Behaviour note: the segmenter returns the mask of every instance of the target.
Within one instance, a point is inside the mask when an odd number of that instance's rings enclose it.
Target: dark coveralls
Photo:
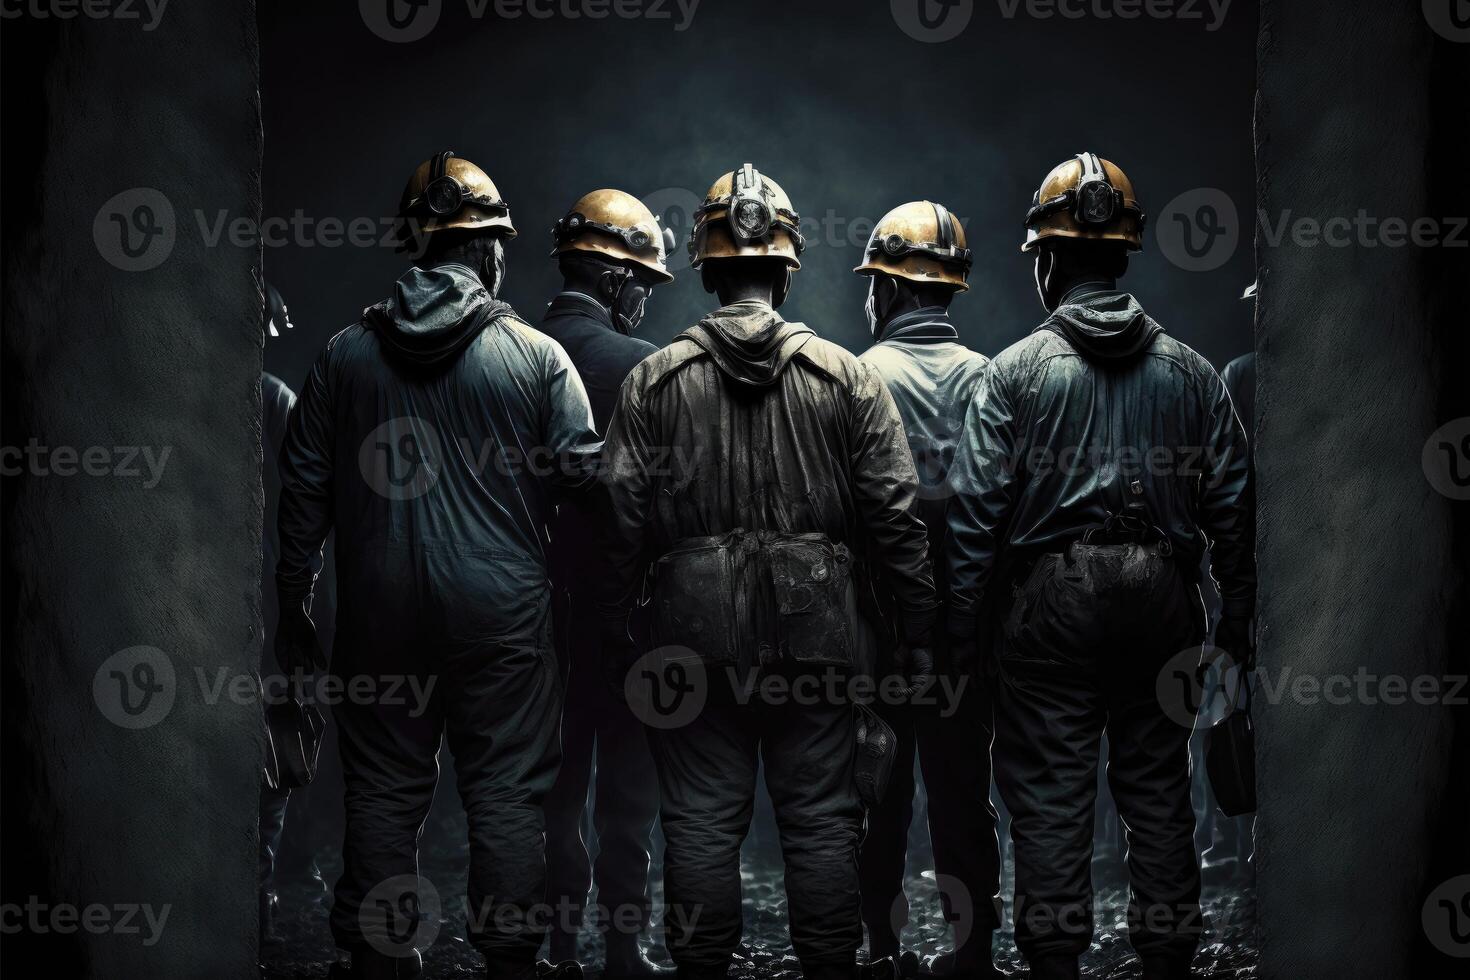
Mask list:
[[[283,606],[309,595],[311,559],[333,527],[339,592],[338,631],[332,671],[346,693],[337,707],[347,812],[344,864],[330,923],[340,948],[404,951],[415,927],[413,895],[405,895],[404,877],[417,873],[417,840],[436,788],[440,742],[447,733],[469,827],[470,934],[495,976],[530,975],[546,924],[527,912],[545,896],[542,803],[555,778],[562,690],[551,638],[544,532],[555,489],[583,487],[594,481],[598,446],[584,389],[563,349],[489,296],[470,268],[447,263],[428,270],[413,267],[397,282],[394,295],[332,339],[312,369],[291,421],[282,461],[281,554],[276,581]]]
[[[909,643],[927,646],[936,606],[924,528],[912,511],[917,482],[898,411],[876,372],[799,324],[786,323],[768,304],[748,300],[718,310],[637,366],[624,384],[610,428],[604,473],[614,517],[608,546],[615,574],[608,588],[613,625],[638,597],[645,569],[678,542],[736,531],[825,534],[832,542],[864,548],[896,597]],[[848,976],[862,938],[857,857],[864,812],[854,783],[855,711],[845,698],[755,698],[741,705],[720,682],[728,674],[710,667],[709,702],[685,727],[650,732],[660,782],[669,950],[683,977],[723,977],[742,936],[740,847],[751,822],[758,762],[762,762],[781,837],[792,944],[807,977]],[[800,653],[767,665],[768,674],[801,673]]]
[[[634,942],[647,925],[651,906],[648,884],[650,838],[658,809],[657,780],[643,727],[626,705],[612,696],[604,680],[596,590],[608,573],[594,543],[600,531],[596,515],[586,505],[568,501],[560,507],[552,529],[552,569],[558,598],[556,632],[568,685],[561,731],[563,760],[558,778],[546,800],[548,903],[557,910],[551,933],[551,959],[557,962],[575,957],[577,933],[594,874],[601,908],[621,911],[614,921],[631,922],[628,910],[639,909],[636,933],[609,934],[609,942]],[[623,381],[635,365],[658,349],[654,345],[619,332],[602,304],[577,292],[562,292],[550,304],[539,328],[563,346],[586,387],[598,432],[605,432]],[[581,832],[595,758],[597,773],[593,823],[599,843],[594,867]]]
[[[1088,945],[1093,929],[1090,869],[1099,743],[1105,730],[1110,744],[1108,779],[1129,840],[1130,937],[1148,976],[1181,976],[1198,944],[1200,875],[1193,844],[1187,725],[1167,714],[1156,684],[1164,664],[1203,640],[1205,625],[1197,581],[1202,552],[1212,546],[1225,614],[1249,616],[1254,600],[1246,443],[1222,380],[1201,356],[1162,332],[1132,297],[1097,283],[1076,288],[1045,323],[995,358],[969,411],[956,465],[957,495],[950,510],[951,618],[963,627],[989,589],[1003,598],[994,756],[998,786],[1012,816],[1016,866],[1016,942],[1036,970],[1039,962],[1063,976]],[[1123,547],[1103,555],[1076,549],[1080,538],[1130,502],[1139,499],[1173,554],[1150,565],[1150,552]],[[1125,552],[1150,572],[1134,581],[1112,562]]]
[[[990,682],[976,671],[968,677],[957,704],[936,707],[890,706],[877,708],[899,737],[899,748],[887,794],[879,806],[870,811],[860,858],[864,918],[872,957],[890,956],[899,952],[895,906],[904,900],[903,880],[914,793],[914,758],[916,747],[928,800],[929,830],[947,918],[972,914],[974,947],[956,950],[955,970],[964,972],[989,955],[982,945],[998,925],[995,902],[999,888],[1000,870],[994,811],[990,803],[990,744],[993,732]],[[949,584],[943,546],[951,489],[950,472],[964,417],[988,360],[962,345],[945,309],[936,307],[914,311],[888,323],[876,344],[859,359],[879,373],[893,396],[906,427],[919,478],[917,511],[926,526],[937,588],[943,597]],[[947,648],[945,612],[941,605],[935,637],[936,672],[959,679]]]

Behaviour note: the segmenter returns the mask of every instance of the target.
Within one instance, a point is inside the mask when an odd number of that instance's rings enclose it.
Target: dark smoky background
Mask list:
[[[1251,309],[1238,298],[1254,274],[1250,234],[1233,227],[1233,246],[1200,272],[1169,261],[1155,233],[1182,218],[1162,212],[1179,195],[1206,188],[1224,192],[1246,222],[1254,210],[1252,124],[1256,0],[1177,0],[1166,17],[1100,18],[1078,0],[1055,5],[1035,0],[891,0],[699,0],[599,0],[368,0],[322,4],[261,0],[264,214],[293,224],[265,242],[265,271],[288,302],[296,330],[267,344],[266,367],[297,388],[321,345],[387,292],[408,261],[381,240],[410,170],[438,149],[450,148],[486,167],[509,204],[520,236],[510,244],[506,298],[533,324],[560,284],[549,252],[551,223],[589,189],[612,186],[641,196],[678,233],[677,281],[656,294],[639,336],[664,344],[715,305],[683,258],[689,213],[716,177],[748,160],[782,184],[805,220],[809,244],[784,314],[856,352],[870,344],[863,312],[865,283],[851,273],[873,222],[896,204],[924,197],[941,201],[963,218],[975,259],[970,292],[953,307],[964,342],[991,355],[1030,330],[1040,318],[1028,257],[1017,250],[1032,192],[1051,166],[1084,148],[1113,159],[1132,176],[1151,221],[1145,245],[1125,283],[1159,321],[1218,366],[1250,349]],[[947,29],[966,23],[955,39],[932,44],[913,37],[920,4]],[[323,220],[361,221],[373,244],[340,244],[327,235]],[[414,41],[386,40],[397,22]]]

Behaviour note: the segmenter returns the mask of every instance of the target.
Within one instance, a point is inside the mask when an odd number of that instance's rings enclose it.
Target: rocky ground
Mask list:
[[[262,950],[262,977],[266,980],[283,980],[325,976],[334,951],[327,925],[329,898],[320,879],[301,876],[281,885],[281,911]],[[744,870],[745,942],[731,975],[742,980],[796,978],[801,975],[788,941],[784,896],[775,862],[748,849]],[[1255,977],[1254,894],[1248,886],[1227,884],[1209,886],[1204,897],[1209,931],[1194,966],[1197,977],[1214,979]],[[450,912],[460,907],[448,897],[464,893],[463,854],[426,854],[422,871],[444,893],[446,910],[433,945],[425,952],[426,980],[481,976],[478,958],[465,939],[462,917]],[[1097,912],[1098,934],[1084,961],[1084,976],[1110,980],[1128,980],[1140,976],[1137,963],[1117,922],[1126,897],[1122,885],[1116,882],[1100,888]],[[906,945],[923,954],[941,952],[951,940],[949,928],[942,920],[933,873],[919,873],[910,878],[908,890],[912,912],[904,937]],[[997,961],[1010,976],[1026,976],[1008,927],[996,937]],[[593,968],[601,961],[600,940],[590,928],[584,932],[582,961]],[[338,870],[334,855],[322,855],[322,878],[334,882]],[[661,962],[668,962],[661,948],[650,951]]]

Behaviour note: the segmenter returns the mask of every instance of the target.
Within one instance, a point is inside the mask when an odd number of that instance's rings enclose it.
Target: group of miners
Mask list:
[[[383,888],[418,875],[418,846],[447,740],[469,829],[468,930],[492,980],[570,972],[593,883],[608,977],[659,977],[640,940],[650,924],[650,846],[656,820],[663,834],[663,937],[679,978],[724,978],[742,940],[740,855],[763,772],[782,851],[791,943],[805,977],[821,980],[896,970],[917,759],[946,914],[973,920],[952,951],[923,964],[931,975],[992,978],[1001,874],[990,771],[1012,822],[1015,938],[1035,980],[1075,978],[1093,933],[1092,857],[1101,740],[1108,738],[1107,781],[1127,838],[1129,935],[1147,980],[1186,978],[1201,935],[1200,874],[1191,801],[1190,732],[1158,697],[1159,671],[1208,634],[1200,583],[1212,574],[1221,602],[1214,643],[1250,664],[1255,580],[1246,435],[1219,374],[1118,287],[1146,224],[1132,184],[1113,162],[1082,152],[1048,173],[1023,222],[1045,320],[991,360],[963,346],[949,310],[973,266],[962,222],[938,202],[904,203],[878,221],[860,261],[874,345],[859,358],[781,313],[805,249],[800,217],[780,185],[748,163],[717,179],[694,216],[687,254],[717,307],[662,349],[634,337],[651,294],[668,281],[669,234],[634,195],[602,189],[578,199],[551,232],[564,286],[533,326],[502,300],[511,211],[483,169],[445,150],[416,168],[400,205],[416,258],[387,296],[326,344],[293,404],[281,391],[275,656],[287,674],[323,670],[343,679],[415,678],[427,702],[351,697],[336,706],[347,824],[330,926],[341,953],[334,977],[418,977],[419,951],[392,943],[418,907]],[[328,664],[310,613],[321,551],[334,533],[335,647]],[[674,724],[647,717],[633,694],[640,683],[685,693],[698,683],[698,706]],[[583,822],[592,785],[596,856],[589,856]]]

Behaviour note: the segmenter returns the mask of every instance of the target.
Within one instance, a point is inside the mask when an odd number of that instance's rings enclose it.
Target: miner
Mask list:
[[[416,977],[420,960],[415,945],[436,912],[432,891],[417,882],[417,840],[435,792],[441,741],[449,742],[469,831],[469,932],[492,978],[530,978],[545,931],[542,803],[556,775],[561,688],[551,637],[545,527],[558,494],[594,485],[598,444],[585,391],[566,353],[497,298],[504,281],[505,242],[515,234],[508,208],[485,171],[445,150],[414,170],[399,206],[407,244],[423,253],[383,300],[330,341],[309,374],[290,422],[281,462],[278,659],[287,672],[324,667],[309,616],[313,557],[334,528],[339,624],[331,672],[344,696],[336,710],[345,783],[346,837],[330,926],[342,955],[334,976]]]
[[[624,701],[611,695],[605,683],[595,590],[607,574],[594,542],[600,516],[573,500],[560,505],[552,531],[557,641],[568,683],[561,731],[563,763],[546,805],[548,905],[557,911],[551,927],[550,957],[559,964],[576,958],[578,933],[590,885],[595,879],[602,916],[598,923],[606,940],[606,977],[651,977],[661,972],[642,952],[637,941],[648,925],[651,903],[648,888],[651,836],[658,809],[658,787],[643,727]],[[652,213],[636,197],[619,190],[601,189],[581,197],[553,227],[554,252],[564,284],[547,309],[539,328],[564,347],[587,389],[598,432],[605,432],[621,385],[634,366],[658,348],[633,336],[655,287],[673,281],[666,264],[666,239]],[[591,862],[581,828],[595,765],[597,775],[593,820],[597,841],[597,860]]]
[[[1129,934],[1147,980],[1186,977],[1200,937],[1200,876],[1193,841],[1187,723],[1179,723],[1161,680],[1178,658],[1198,658],[1206,627],[1199,586],[1200,556],[1209,547],[1223,602],[1216,642],[1240,658],[1249,658],[1254,589],[1245,438],[1220,377],[1201,356],[1164,332],[1132,295],[1117,289],[1132,250],[1140,249],[1145,218],[1131,183],[1117,165],[1084,152],[1048,173],[1027,216],[1024,250],[1035,253],[1035,281],[1048,318],[994,359],[970,405],[955,466],[957,494],[949,513],[950,630],[961,637],[997,627],[996,781],[1013,821],[1016,941],[1037,979],[1074,978],[1093,929],[1090,869],[1099,742],[1106,731],[1110,754],[1107,777],[1128,837]],[[997,600],[993,623],[977,615],[988,596]]]
[[[627,690],[648,677],[670,682],[654,699],[665,717],[648,720],[661,793],[668,945],[682,978],[723,978],[742,937],[739,850],[751,820],[758,764],[762,766],[781,835],[792,944],[806,978],[851,977],[861,936],[857,857],[865,800],[882,782],[867,767],[871,741],[858,751],[854,705],[840,680],[872,653],[874,637],[858,596],[879,581],[892,592],[904,640],[899,666],[912,681],[931,670],[930,639],[936,606],[924,528],[914,513],[917,478],[894,402],[877,373],[805,326],[779,316],[804,245],[797,214],[782,187],[748,163],[716,180],[696,213],[689,248],[693,266],[721,306],[634,368],[624,385],[610,426],[604,476],[611,508],[605,649],[614,682]],[[646,593],[650,650],[637,658],[627,615]],[[703,699],[681,715],[684,698]]]
[[[914,792],[914,760],[916,747],[926,793],[935,870],[947,918],[969,920],[956,933],[957,948],[929,963],[930,973],[995,978],[991,957],[991,937],[998,924],[994,900],[999,890],[999,855],[990,790],[991,705],[988,684],[976,664],[953,656],[975,653],[973,643],[949,648],[945,611],[941,605],[935,635],[936,672],[949,675],[954,683],[941,689],[955,703],[878,705],[899,739],[892,780],[884,800],[870,813],[861,855],[863,917],[868,933],[871,962],[900,954],[898,931],[905,917],[894,913],[904,902],[903,883]],[[961,344],[948,310],[955,295],[966,290],[972,259],[960,221],[941,204],[921,200],[894,208],[875,227],[856,273],[869,277],[867,316],[876,343],[860,359],[880,376],[895,400],[906,429],[919,480],[916,512],[926,526],[938,590],[943,596],[948,580],[942,545],[951,490],[949,478],[958,434],[988,360]],[[886,671],[903,638],[889,632],[878,670]]]

